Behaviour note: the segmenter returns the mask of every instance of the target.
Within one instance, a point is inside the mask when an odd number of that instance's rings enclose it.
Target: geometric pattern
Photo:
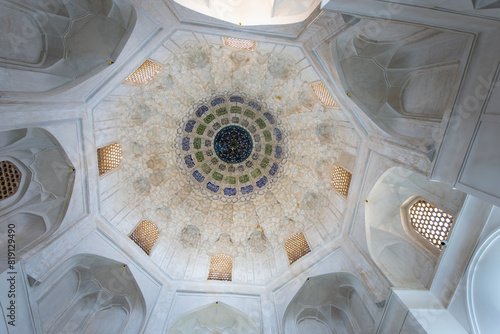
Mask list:
[[[143,220],[136,228],[129,237],[147,254],[149,255],[159,235],[159,231],[155,224],[147,220]]]
[[[305,255],[311,252],[311,250],[303,234],[301,233],[296,233],[287,239],[285,243],[285,247],[289,260],[289,264],[292,264],[299,259]]]
[[[442,210],[423,200],[419,200],[409,208],[409,217],[412,228],[433,245],[439,249],[442,249],[441,241],[445,241],[447,238],[453,224],[453,217],[449,214],[442,211]]]
[[[223,42],[226,47],[229,47],[237,49],[244,50],[252,51],[256,49],[257,45],[256,41],[240,39],[233,38],[227,37],[223,37]]]
[[[339,109],[339,107],[327,89],[323,82],[318,82],[311,84],[311,86],[314,92],[318,98],[323,104],[326,107],[334,108]]]
[[[116,168],[120,165],[122,158],[122,150],[120,144],[114,143],[107,146],[100,148],[98,148],[97,153],[98,160],[99,176],[101,176],[110,171]]]
[[[1,187],[0,196],[0,200],[2,200],[12,196],[16,193],[19,187],[21,180],[21,173],[15,165],[9,161],[0,161],[0,183]]]
[[[334,170],[332,178],[332,183],[335,190],[339,192],[342,196],[347,197],[348,195],[352,174],[346,170],[342,167],[337,165]]]
[[[135,85],[140,86],[138,85],[143,85],[150,81],[163,67],[159,64],[150,60],[147,60],[137,69],[126,79],[124,83]]]
[[[208,98],[195,104],[191,112],[183,121],[178,131],[179,135],[176,145],[179,166],[191,185],[209,197],[232,203],[239,201],[248,201],[263,193],[281,174],[287,158],[286,139],[285,132],[281,129],[278,117],[262,102],[243,93],[222,94],[215,94]]]
[[[212,257],[210,263],[210,267],[209,274],[207,280],[232,281],[232,258],[225,254],[219,254]]]

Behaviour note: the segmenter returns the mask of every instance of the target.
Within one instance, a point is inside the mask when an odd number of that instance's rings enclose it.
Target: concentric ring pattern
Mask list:
[[[179,135],[177,149],[180,167],[188,177],[189,183],[207,195],[228,202],[232,202],[249,200],[262,193],[280,176],[287,156],[285,140],[285,134],[280,125],[279,119],[265,103],[240,92],[235,93],[217,94],[203,101],[196,103],[188,117],[184,119],[178,131]]]

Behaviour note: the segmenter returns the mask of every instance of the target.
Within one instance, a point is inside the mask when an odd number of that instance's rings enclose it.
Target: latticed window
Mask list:
[[[150,81],[157,73],[159,73],[163,66],[151,60],[146,60],[143,64],[130,75],[125,81],[125,83],[135,85],[143,85]]]
[[[0,186],[1,184],[0,200],[3,200],[12,196],[16,193],[19,187],[21,180],[21,173],[15,165],[9,161],[1,161],[0,163],[1,167],[0,172]]]
[[[453,217],[449,214],[427,202],[424,200],[417,200],[409,209],[409,217],[412,228],[431,243],[431,244],[439,249],[442,249],[441,241],[446,240],[453,223]]]
[[[311,251],[309,246],[306,240],[304,235],[301,233],[296,233],[287,239],[285,243],[285,248],[289,259],[289,263],[292,264],[299,259]]]
[[[342,167],[337,165],[334,170],[332,178],[332,182],[333,186],[342,196],[347,197],[348,195],[352,174],[348,171]]]
[[[232,279],[232,258],[225,254],[219,254],[212,257],[210,263],[210,267],[209,271],[208,280],[231,281]]]
[[[136,228],[132,233],[130,237],[145,253],[149,255],[159,235],[159,231],[155,224],[147,220],[143,220]]]
[[[118,143],[114,143],[107,146],[97,149],[98,162],[99,174],[101,176],[110,171],[116,168],[120,165],[122,158],[122,151],[121,147]]]
[[[323,82],[318,82],[311,84],[311,86],[315,94],[325,107],[336,108],[338,109],[339,107],[327,89]]]
[[[233,38],[227,37],[223,37],[223,42],[225,46],[237,49],[246,50],[252,51],[256,49],[257,45],[256,41],[240,39]]]

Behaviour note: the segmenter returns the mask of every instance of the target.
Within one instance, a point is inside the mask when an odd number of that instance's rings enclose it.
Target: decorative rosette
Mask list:
[[[178,155],[179,165],[188,178],[190,184],[209,196],[227,202],[247,201],[264,192],[281,174],[287,158],[286,137],[278,118],[270,108],[260,100],[239,92],[215,94],[208,98],[195,104],[190,114],[184,118],[178,132],[179,136],[176,142],[176,151]]]

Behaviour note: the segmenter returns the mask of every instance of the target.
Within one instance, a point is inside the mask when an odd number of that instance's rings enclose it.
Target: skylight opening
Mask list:
[[[414,203],[408,210],[409,219],[411,227],[419,234],[430,242],[432,245],[441,250],[443,247],[442,242],[446,240],[453,225],[453,216],[434,206],[426,201],[421,199]]]
[[[159,235],[159,231],[155,224],[147,220],[142,220],[139,224],[129,237],[147,254],[149,255]]]
[[[322,81],[311,84],[311,86],[315,94],[325,107],[339,109],[339,106],[328,91],[326,87]]]
[[[160,64],[150,60],[147,60],[137,69],[126,79],[124,83],[140,86],[140,85],[144,85],[154,78],[154,76],[159,73],[162,68]]]
[[[336,165],[332,176],[332,183],[334,188],[338,193],[347,198],[349,191],[350,183],[352,178],[352,174],[348,171],[342,167],[338,165]]]
[[[285,250],[286,250],[290,265],[307,254],[311,252],[311,250],[303,233],[296,233],[287,239],[285,243]]]
[[[232,265],[233,267],[232,259],[229,255],[223,254],[219,254],[212,257],[210,263],[210,267],[208,276],[208,280],[228,281],[232,281]]]
[[[257,46],[257,42],[252,40],[239,39],[235,38],[227,37],[223,37],[223,42],[224,46],[237,49],[244,50],[253,51],[255,50]]]
[[[120,144],[114,143],[101,148],[98,148],[97,153],[98,160],[99,176],[101,176],[119,167],[123,157],[122,154],[122,150]]]
[[[13,196],[18,191],[21,180],[22,175],[18,168],[10,161],[0,161],[0,184],[1,188],[0,195],[0,201],[8,198]]]

